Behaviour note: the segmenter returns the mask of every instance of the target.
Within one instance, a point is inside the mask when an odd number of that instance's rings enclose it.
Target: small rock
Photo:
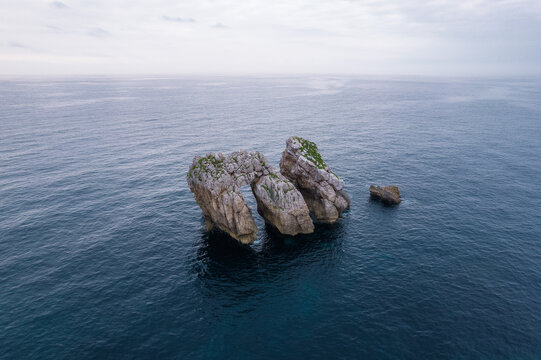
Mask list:
[[[387,204],[399,204],[401,201],[400,193],[398,187],[393,185],[386,186],[382,188],[382,187],[378,186],[370,185],[369,191],[372,198],[378,199]]]

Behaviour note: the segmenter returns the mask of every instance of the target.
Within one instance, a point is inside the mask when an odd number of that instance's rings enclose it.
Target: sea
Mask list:
[[[247,76],[3,78],[0,82],[0,359],[541,359],[541,78],[461,78],[304,76]],[[261,151],[277,169],[287,138],[296,135],[315,142],[328,165],[343,179],[352,204],[336,224],[317,224],[313,235],[283,236],[259,217],[250,187],[242,189],[259,227],[258,239],[248,247],[220,232],[206,232],[201,211],[187,185],[186,178],[193,156],[244,149]],[[369,198],[369,185],[398,185],[404,201],[397,206],[386,206]]]

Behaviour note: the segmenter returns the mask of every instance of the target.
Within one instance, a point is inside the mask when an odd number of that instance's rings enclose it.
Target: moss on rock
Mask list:
[[[295,137],[297,141],[301,144],[300,150],[307,159],[316,165],[317,168],[322,169],[326,169],[327,165],[322,158],[321,154],[320,154],[316,144],[315,143],[300,137]]]

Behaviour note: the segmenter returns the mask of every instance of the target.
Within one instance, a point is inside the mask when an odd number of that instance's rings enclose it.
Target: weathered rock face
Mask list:
[[[279,173],[275,172],[261,177],[252,183],[252,189],[256,199],[258,212],[266,221],[274,225],[283,234],[287,234],[294,235],[300,233],[312,233],[314,230],[314,226],[310,217],[308,208],[300,192],[296,189],[292,183]]]
[[[369,189],[371,197],[378,199],[387,204],[397,204],[401,202],[400,192],[397,186],[391,185],[383,187],[383,188],[378,186],[370,185]]]
[[[349,207],[350,203],[349,197],[344,190],[344,182],[337,175],[333,173],[329,167],[323,160],[317,148],[316,144],[307,140],[297,137],[290,137],[286,142],[286,148],[283,153],[280,165],[280,172],[295,185],[300,191],[309,209],[319,221],[330,223],[335,222],[340,216],[343,211]]]
[[[215,226],[224,231],[242,243],[250,245],[257,237],[257,229],[253,216],[240,191],[240,187],[250,184],[258,204],[258,211],[266,221],[278,228],[282,233],[291,235],[313,232],[313,225],[309,216],[309,210],[300,193],[293,185],[270,165],[262,154],[256,151],[251,152],[241,151],[227,155],[210,153],[203,157],[195,156],[187,176],[187,180],[197,202],[202,209],[206,225],[209,230]]]

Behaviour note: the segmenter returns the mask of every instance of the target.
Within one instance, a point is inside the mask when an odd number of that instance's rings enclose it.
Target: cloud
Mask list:
[[[53,25],[47,25],[45,26],[49,31],[53,32],[58,33],[64,33],[64,30],[57,26]]]
[[[30,49],[32,48],[28,46],[20,43],[18,42],[9,42],[7,45],[8,47],[20,49]]]
[[[51,6],[56,8],[59,9],[69,9],[70,7],[64,3],[59,1],[55,1],[50,3]]]
[[[249,73],[348,73],[353,74],[494,75],[541,75],[541,48],[538,43],[541,32],[541,1],[537,0],[311,0],[256,0],[244,1],[222,0],[159,0],[160,6],[152,6],[143,1],[71,0],[47,0],[43,2],[22,0],[2,2],[2,13],[10,14],[2,18],[0,36],[0,73],[161,73],[219,73],[226,74]],[[58,57],[39,57],[45,51]],[[100,61],[88,54],[100,54]],[[17,57],[26,59],[20,62],[12,60]],[[64,66],[72,60],[76,66]]]
[[[171,22],[184,23],[195,23],[196,21],[195,19],[191,18],[182,18],[178,17],[162,16],[163,20]]]
[[[212,28],[219,29],[227,29],[231,28],[219,22],[211,26]]]
[[[98,27],[97,27],[89,29],[87,34],[90,36],[98,38],[103,38],[112,36],[112,34],[106,30],[103,29]]]
[[[27,45],[26,43],[23,43],[15,41],[11,41],[4,45],[6,46],[6,47],[11,49],[16,53],[21,53],[23,52],[17,50],[21,50],[25,53],[30,54],[40,53],[44,52],[40,50],[35,47]]]

